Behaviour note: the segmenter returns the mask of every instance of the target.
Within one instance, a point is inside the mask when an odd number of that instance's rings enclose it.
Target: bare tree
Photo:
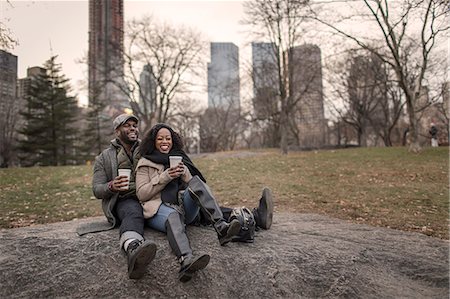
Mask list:
[[[200,130],[199,126],[200,118],[204,109],[200,108],[198,104],[199,101],[195,98],[187,96],[174,102],[173,109],[168,121],[173,127],[177,128],[178,133],[183,137],[184,147],[187,153],[200,153]]]
[[[211,152],[231,150],[235,149],[240,134],[242,134],[245,129],[242,124],[242,118],[238,110],[231,106],[225,107],[221,106],[208,108],[200,118],[200,146],[202,152]]]
[[[133,110],[148,127],[156,122],[166,122],[169,118],[175,97],[188,92],[203,66],[204,44],[199,33],[192,29],[185,27],[180,27],[158,22],[151,17],[147,16],[140,19],[136,19],[129,22],[126,33],[128,40],[128,45],[125,51],[125,59],[127,67],[126,86]],[[145,65],[150,66],[149,70],[156,86],[153,98],[143,93],[142,83],[139,74]]]
[[[241,115],[241,109],[238,97],[235,91],[239,86],[240,78],[236,78],[224,80],[220,77],[215,77],[214,74],[209,74],[208,87],[210,94],[208,109],[200,116],[200,145],[202,151],[211,152],[229,150],[233,150],[236,146],[240,136],[245,129],[243,125],[243,118]]]
[[[0,168],[9,167],[15,155],[13,149],[17,135],[17,127],[16,125],[18,121],[19,103],[18,98],[13,96],[7,95],[2,95],[2,99],[0,103],[1,110],[0,113]]]
[[[299,42],[302,32],[302,25],[306,18],[302,16],[302,12],[309,1],[276,0],[272,1],[264,0],[246,1],[244,5],[246,16],[242,23],[250,26],[253,30],[252,34],[256,37],[260,38],[267,39],[275,45],[273,48],[276,59],[276,67],[278,83],[278,92],[277,97],[273,100],[279,101],[280,111],[279,115],[280,131],[280,146],[282,153],[286,154],[288,151],[288,143],[289,121],[296,104],[296,100],[291,98],[288,89],[289,76],[288,65],[288,58],[291,51],[295,44]]]
[[[0,19],[0,49],[8,50],[12,50],[18,43],[17,39],[14,38],[12,33],[4,21]],[[14,7],[13,6],[9,0],[7,0],[4,5],[8,5],[12,7]]]
[[[377,145],[379,137],[386,146],[392,146],[391,135],[393,130],[396,126],[403,111],[405,100],[396,82],[390,79],[391,74],[385,64],[375,55],[363,50],[349,50],[346,54],[342,54],[340,59],[327,62],[327,79],[329,87],[330,104],[338,119],[336,128],[340,129],[343,125],[338,123],[342,121],[351,126],[355,130],[358,146],[368,146],[368,140],[372,140],[372,145]]]
[[[418,140],[417,115],[417,102],[429,69],[430,58],[442,34],[449,29],[448,16],[448,1],[436,0],[413,0],[397,1],[375,0],[364,0],[360,2],[350,1],[330,1],[325,4],[329,6],[333,2],[338,2],[340,9],[344,3],[353,8],[360,3],[365,12],[356,13],[345,20],[357,18],[359,24],[364,23],[372,26],[373,31],[380,34],[383,47],[379,47],[379,43],[372,44],[375,36],[360,36],[345,27],[345,24],[336,19],[330,20],[325,16],[326,6],[319,3],[320,7],[312,6],[311,17],[330,28],[335,32],[353,41],[362,48],[367,50],[379,57],[382,61],[390,66],[395,73],[396,79],[404,94],[409,122],[410,145],[409,149],[414,152],[420,151],[421,147]],[[332,6],[334,10],[338,6]]]
[[[7,94],[0,97],[0,109],[1,107],[0,116],[0,167],[7,167],[10,165],[13,158],[13,147],[16,135],[16,126],[18,119],[19,101],[16,97]],[[16,39],[13,36],[10,30],[2,19],[0,19],[0,50],[3,50],[7,51],[13,49],[18,43]],[[10,0],[5,2],[12,7]],[[14,90],[16,84],[13,82]]]

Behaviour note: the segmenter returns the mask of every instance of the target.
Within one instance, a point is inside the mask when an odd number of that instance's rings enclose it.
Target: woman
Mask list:
[[[142,158],[139,160],[136,171],[136,185],[137,195],[143,206],[147,225],[152,228],[166,233],[170,245],[180,262],[179,280],[183,282],[190,280],[193,273],[206,267],[209,262],[210,256],[205,254],[198,257],[194,256],[185,231],[185,224],[192,224],[197,217],[201,208],[209,219],[206,219],[215,227],[221,246],[227,243],[240,231],[240,224],[238,220],[234,219],[229,223],[225,220],[217,202],[211,194],[204,194],[193,199],[188,191],[183,192],[191,179],[196,175],[204,181],[203,176],[183,150],[183,143],[180,136],[169,126],[165,124],[157,124],[148,131],[141,142],[140,149]],[[182,156],[182,162],[173,167],[169,167],[169,156]]]

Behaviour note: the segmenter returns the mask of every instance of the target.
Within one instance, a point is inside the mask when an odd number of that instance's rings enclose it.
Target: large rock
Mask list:
[[[78,237],[75,231],[78,225],[103,218],[93,218],[26,228],[0,230],[0,277],[1,281],[0,298],[68,297],[72,298],[93,297],[127,298],[166,297],[217,298],[333,297],[396,298],[449,298],[448,242],[418,234],[354,224],[318,215],[277,213],[271,230],[258,232],[253,244],[234,243],[221,247],[211,227],[188,227],[188,233],[194,250],[211,254],[211,263],[188,283],[180,283],[177,279],[178,265],[164,234],[147,229],[145,237],[154,239],[158,245],[157,255],[143,278],[136,281],[127,279],[126,259],[118,249],[118,230],[99,233]]]

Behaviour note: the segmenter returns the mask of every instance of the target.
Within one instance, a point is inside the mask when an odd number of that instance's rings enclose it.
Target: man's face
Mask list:
[[[138,140],[139,131],[138,126],[136,121],[130,118],[127,122],[117,128],[115,132],[116,133],[116,137],[123,143],[128,144],[132,144]]]

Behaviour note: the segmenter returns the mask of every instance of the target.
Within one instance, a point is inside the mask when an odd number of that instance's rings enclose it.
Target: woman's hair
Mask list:
[[[184,144],[180,135],[172,129],[169,125],[162,123],[158,123],[145,133],[141,143],[140,148],[141,155],[148,155],[152,153],[155,149],[155,143],[157,134],[161,128],[165,128],[169,130],[171,134],[172,140],[172,150],[179,150],[183,149]]]

